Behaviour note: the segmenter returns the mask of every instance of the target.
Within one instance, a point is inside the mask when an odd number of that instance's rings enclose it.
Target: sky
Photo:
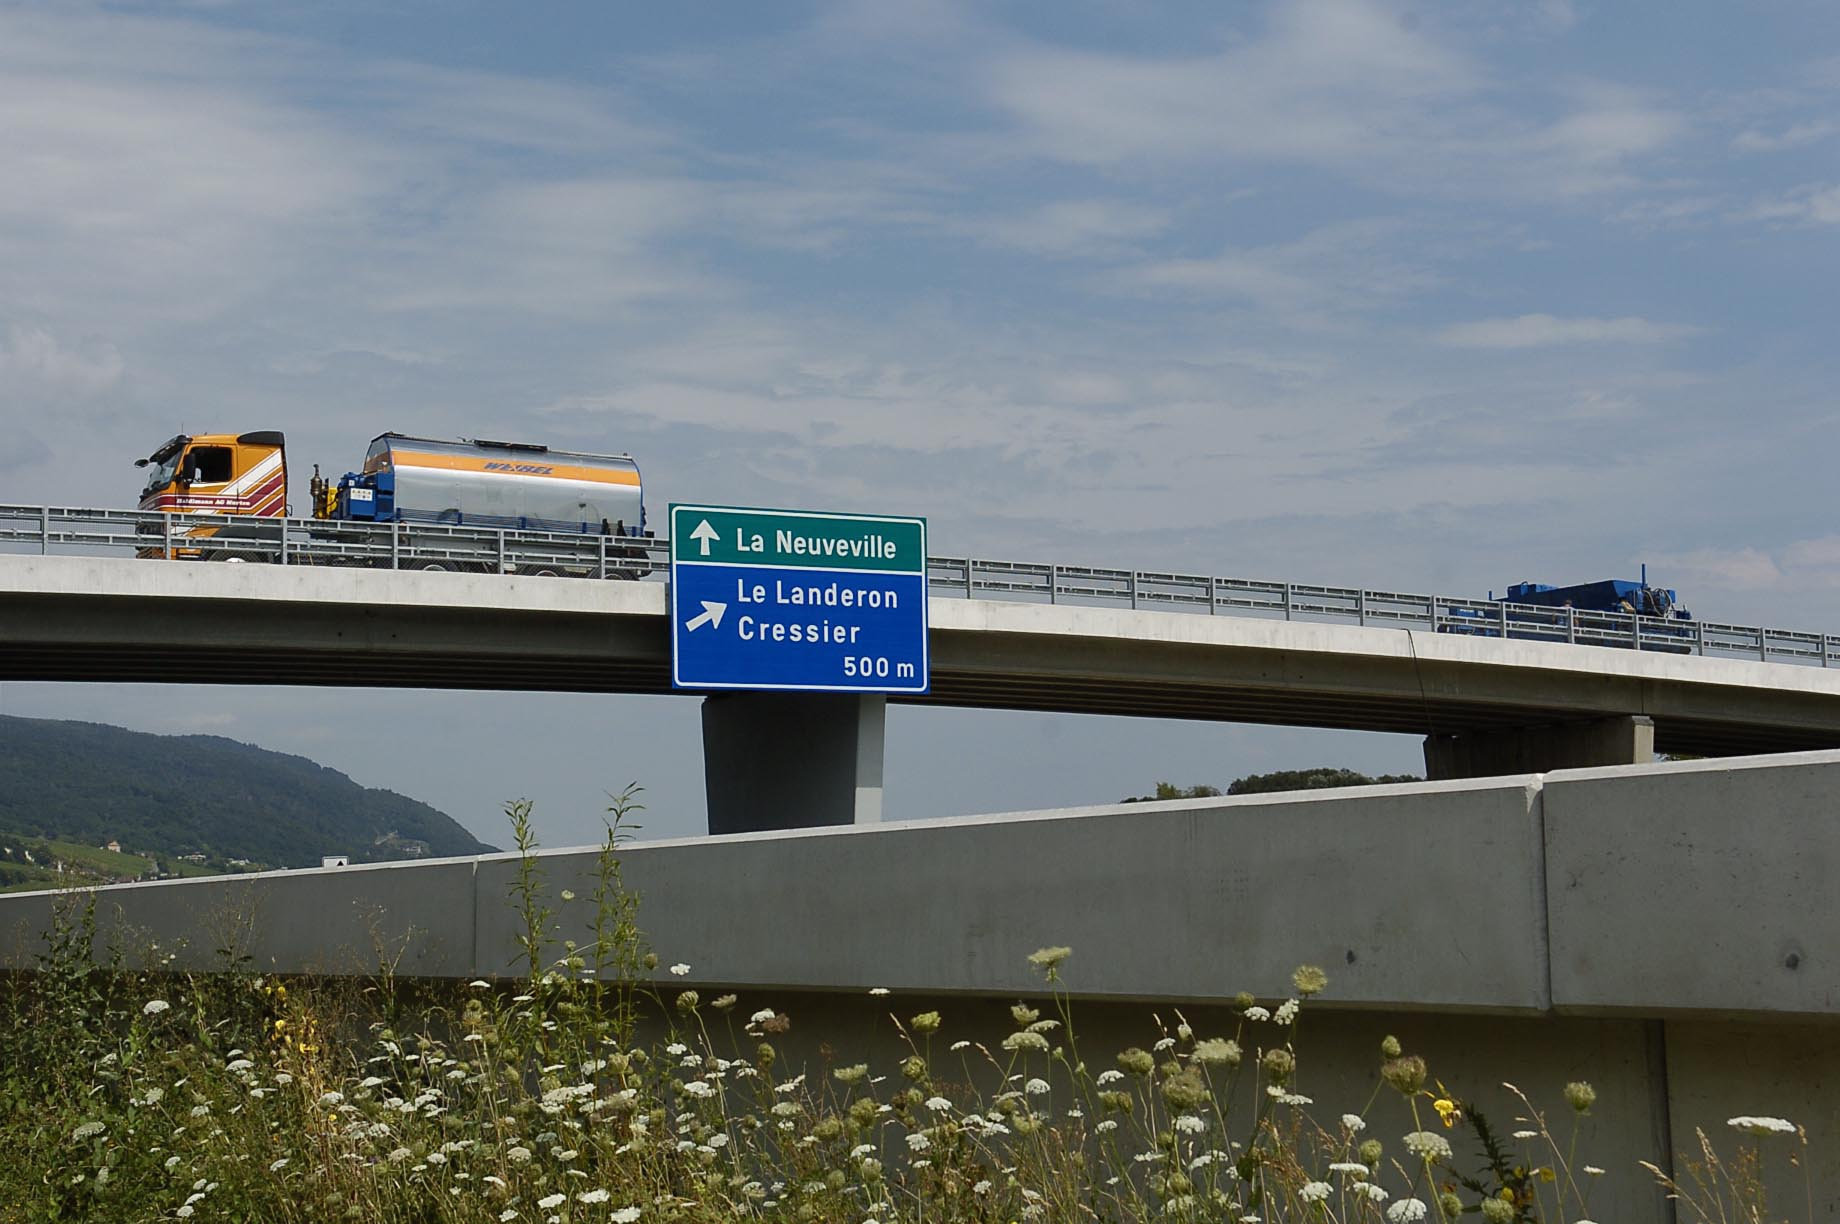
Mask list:
[[[1827,0],[1298,0],[1280,3],[838,3],[518,6],[463,2],[0,3],[0,502],[131,508],[140,484],[131,462],[177,431],[284,429],[295,468],[353,469],[376,433],[503,437],[637,456],[656,521],[670,500],[925,515],[933,553],[1192,572],[1479,596],[1525,578],[1559,584],[1649,573],[1705,619],[1840,628],[1840,535],[1828,521],[1839,362],[1834,287],[1840,267],[1840,8]],[[607,789],[647,786],[647,836],[693,834],[703,823],[695,698],[0,684],[0,712],[229,735],[314,759],[437,805],[492,841],[502,800],[528,794],[550,845],[592,840]],[[887,812],[903,819],[1111,800],[1151,788],[1331,762],[1378,772],[1420,767],[1413,737],[896,707],[889,717]]]

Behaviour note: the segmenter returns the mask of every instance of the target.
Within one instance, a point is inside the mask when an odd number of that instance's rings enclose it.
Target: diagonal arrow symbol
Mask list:
[[[718,533],[708,520],[704,518],[690,534],[691,538],[700,542],[701,550],[700,555],[707,558],[710,554],[711,545],[718,537]]]
[[[706,623],[718,628],[727,606],[725,602],[699,601],[705,611],[685,622],[686,632],[693,632]]]

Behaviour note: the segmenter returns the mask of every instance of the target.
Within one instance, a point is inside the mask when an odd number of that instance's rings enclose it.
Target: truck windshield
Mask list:
[[[181,462],[183,451],[179,449],[175,449],[163,458],[156,458],[149,463],[147,483],[143,491],[143,497],[167,486],[171,481]]]

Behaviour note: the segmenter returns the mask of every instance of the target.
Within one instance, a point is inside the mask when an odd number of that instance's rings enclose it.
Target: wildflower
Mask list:
[[[1532,1130],[1518,1130],[1513,1133],[1513,1138],[1521,1140],[1529,1140],[1539,1138],[1539,1132]]]
[[[1384,1150],[1381,1142],[1375,1138],[1361,1142],[1357,1150],[1357,1155],[1360,1160],[1371,1167],[1378,1167],[1382,1158]]]
[[[1273,1017],[1274,1023],[1283,1026],[1288,1026],[1293,1023],[1300,1009],[1300,1005],[1298,999],[1290,999],[1279,1006]]]
[[[530,1148],[522,1146],[512,1146],[505,1153],[506,1159],[513,1164],[528,1164],[533,1158],[533,1154]]]
[[[1402,1053],[1401,1044],[1395,1036],[1389,1034],[1383,1038],[1381,1045],[1381,1052],[1384,1058],[1389,1059],[1399,1058]]]
[[[193,1215],[195,1210],[193,1206],[189,1203],[183,1205],[177,1209],[176,1214],[178,1218],[183,1219],[189,1218]]]
[[[733,1007],[739,999],[731,993],[720,996],[713,1000],[710,1006],[714,1009],[720,1011],[725,1011]]]
[[[157,1104],[164,1098],[164,1090],[156,1086],[147,1089],[142,1099],[142,1103],[148,1107]]]
[[[1502,1198],[1492,1196],[1481,1201],[1480,1208],[1485,1224],[1513,1224],[1517,1214],[1515,1205]]]
[[[328,1091],[319,1096],[318,1103],[321,1107],[332,1108],[344,1103],[344,1097],[342,1093],[335,1091]]]
[[[1595,1176],[1602,1176],[1606,1172],[1603,1168],[1591,1165],[1585,1165],[1582,1170],[1588,1175]]]
[[[1409,1224],[1424,1219],[1428,1212],[1427,1205],[1416,1197],[1396,1201],[1386,1212],[1387,1219],[1393,1224]]]
[[[939,1011],[928,1011],[916,1015],[910,1019],[910,1026],[914,1032],[926,1035],[937,1031],[941,1026],[942,1021]]]
[[[392,1163],[401,1163],[411,1158],[413,1154],[407,1147],[397,1147],[388,1153],[387,1160]]]
[[[1267,1051],[1261,1060],[1261,1066],[1270,1080],[1277,1085],[1287,1085],[1295,1069],[1295,1057],[1288,1049],[1277,1047]]]
[[[1352,1187],[1355,1193],[1364,1193],[1374,1203],[1384,1202],[1388,1196],[1388,1192],[1380,1186],[1371,1182],[1358,1182]]]
[[[940,1096],[932,1096],[925,1101],[926,1108],[934,1112],[945,1112],[952,1108],[950,1101]]]
[[[1443,1136],[1431,1131],[1415,1131],[1404,1136],[1403,1141],[1406,1148],[1413,1154],[1427,1161],[1448,1160],[1452,1154],[1451,1146]]]
[[[567,1194],[556,1192],[538,1199],[536,1204],[539,1209],[547,1211],[555,1208],[567,1201]]]
[[[1328,984],[1327,974],[1319,967],[1314,965],[1302,965],[1293,970],[1292,983],[1298,994],[1306,997],[1321,993]]]
[[[1336,1162],[1329,1166],[1330,1172],[1350,1173],[1362,1176],[1368,1175],[1370,1171],[1367,1165],[1356,1162]]]
[[[1071,948],[1063,946],[1055,946],[1039,949],[1028,957],[1030,964],[1036,968],[1051,972],[1071,955]]]
[[[1039,1078],[1032,1078],[1024,1084],[1024,1091],[1030,1095],[1045,1095],[1051,1093],[1051,1087],[1046,1081]]]
[[[1046,1053],[1050,1048],[1049,1041],[1039,1033],[1024,1030],[1010,1034],[1001,1044],[1003,1049],[1011,1051],[1028,1050]]]
[[[166,1012],[170,1009],[170,1003],[165,1000],[156,998],[145,1003],[142,1009],[143,1014],[150,1017]]]
[[[1095,1080],[1101,1086],[1122,1080],[1124,1077],[1123,1072],[1113,1069],[1108,1069],[1099,1073]]]
[[[889,995],[891,993],[889,988],[877,986],[869,989],[868,993],[872,996],[880,997]]]
[[[1330,1183],[1319,1181],[1309,1181],[1298,1190],[1298,1197],[1305,1202],[1323,1202],[1333,1193],[1333,1187]]]
[[[163,1163],[164,1169],[169,1172],[173,1170],[181,1161],[181,1157],[174,1155],[168,1157]]]
[[[1793,1134],[1798,1130],[1795,1124],[1783,1118],[1766,1116],[1739,1116],[1728,1119],[1728,1126],[1746,1133],[1757,1136],[1763,1136],[1774,1133]]]
[[[988,1179],[981,1179],[973,1185],[972,1190],[974,1194],[982,1196],[989,1193],[992,1187],[992,1182]]]
[[[615,1210],[610,1217],[613,1224],[633,1224],[641,1217],[642,1209],[638,1206],[628,1206]]]
[[[953,1043],[950,1047],[951,1052],[959,1052],[967,1049],[971,1045],[970,1041],[961,1039]]]
[[[517,1219],[520,1213],[515,1208],[506,1208],[500,1212],[498,1218],[501,1224],[506,1224],[510,1221]]]
[[[694,990],[685,990],[676,997],[675,1004],[678,1009],[684,1011],[694,1011],[700,1003],[700,994]]]
[[[689,1095],[701,1099],[707,1099],[716,1095],[716,1088],[704,1081],[696,1080],[686,1083],[683,1087],[683,1091]]]
[[[1173,1048],[1175,1044],[1175,1039],[1171,1037],[1165,1037],[1158,1040],[1153,1046],[1153,1050],[1158,1053],[1165,1052]]]
[[[670,966],[669,972],[676,976],[685,976],[689,974],[691,970],[691,966],[687,963],[680,962]]]
[[[275,1173],[280,1171],[288,1165],[290,1159],[283,1157],[272,1162],[268,1167],[269,1173]]]
[[[1155,1065],[1153,1056],[1140,1048],[1132,1047],[1118,1054],[1117,1058],[1118,1066],[1125,1071],[1138,1076],[1147,1076],[1153,1071]]]
[[[1173,1125],[1176,1130],[1186,1134],[1198,1134],[1206,1129],[1207,1123],[1205,1119],[1195,1114],[1181,1114],[1174,1119]]]
[[[1215,1065],[1238,1066],[1242,1057],[1242,1051],[1237,1042],[1230,1039],[1213,1038],[1202,1041],[1196,1044],[1192,1052],[1192,1059],[1203,1064]]]
[[[576,1194],[576,1201],[586,1204],[596,1204],[608,1201],[611,1196],[609,1191],[602,1187]]]
[[[775,1018],[776,1014],[772,1008],[766,1008],[757,1011],[750,1017],[749,1024],[757,1026]]]
[[[1415,1096],[1423,1087],[1428,1071],[1424,1058],[1415,1055],[1392,1058],[1381,1066],[1382,1077],[1404,1095]]]
[[[83,1142],[100,1135],[106,1130],[106,1124],[99,1121],[88,1121],[79,1125],[73,1130],[71,1138],[76,1142]]]
[[[1352,1134],[1364,1130],[1366,1125],[1363,1119],[1358,1115],[1350,1113],[1342,1115],[1341,1120],[1342,1125]]]
[[[1567,1084],[1563,1091],[1564,1098],[1575,1111],[1581,1114],[1587,1113],[1596,1100],[1595,1090],[1588,1082],[1574,1081]]]
[[[833,1072],[834,1078],[846,1085],[853,1085],[860,1082],[866,1077],[868,1069],[866,1064],[855,1064],[848,1066],[836,1068]]]
[[[1438,1203],[1443,1219],[1454,1221],[1463,1213],[1463,1205],[1461,1199],[1453,1192],[1447,1190],[1438,1196]]]
[[[1446,1129],[1453,1127],[1456,1122],[1461,1120],[1462,1112],[1460,1108],[1454,1100],[1447,1096],[1440,1096],[1434,1099],[1433,1104],[1442,1122]]]
[[[929,1138],[924,1132],[913,1132],[906,1135],[905,1140],[907,1145],[911,1151],[918,1152],[927,1150],[932,1144]]]
[[[1246,1019],[1258,1022],[1268,1021],[1272,1015],[1265,1007],[1255,1005],[1246,1008],[1243,1013]]]

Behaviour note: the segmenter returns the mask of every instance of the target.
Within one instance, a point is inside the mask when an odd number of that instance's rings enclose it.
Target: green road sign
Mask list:
[[[673,561],[827,569],[925,573],[924,521],[920,519],[678,505],[670,506]]]

